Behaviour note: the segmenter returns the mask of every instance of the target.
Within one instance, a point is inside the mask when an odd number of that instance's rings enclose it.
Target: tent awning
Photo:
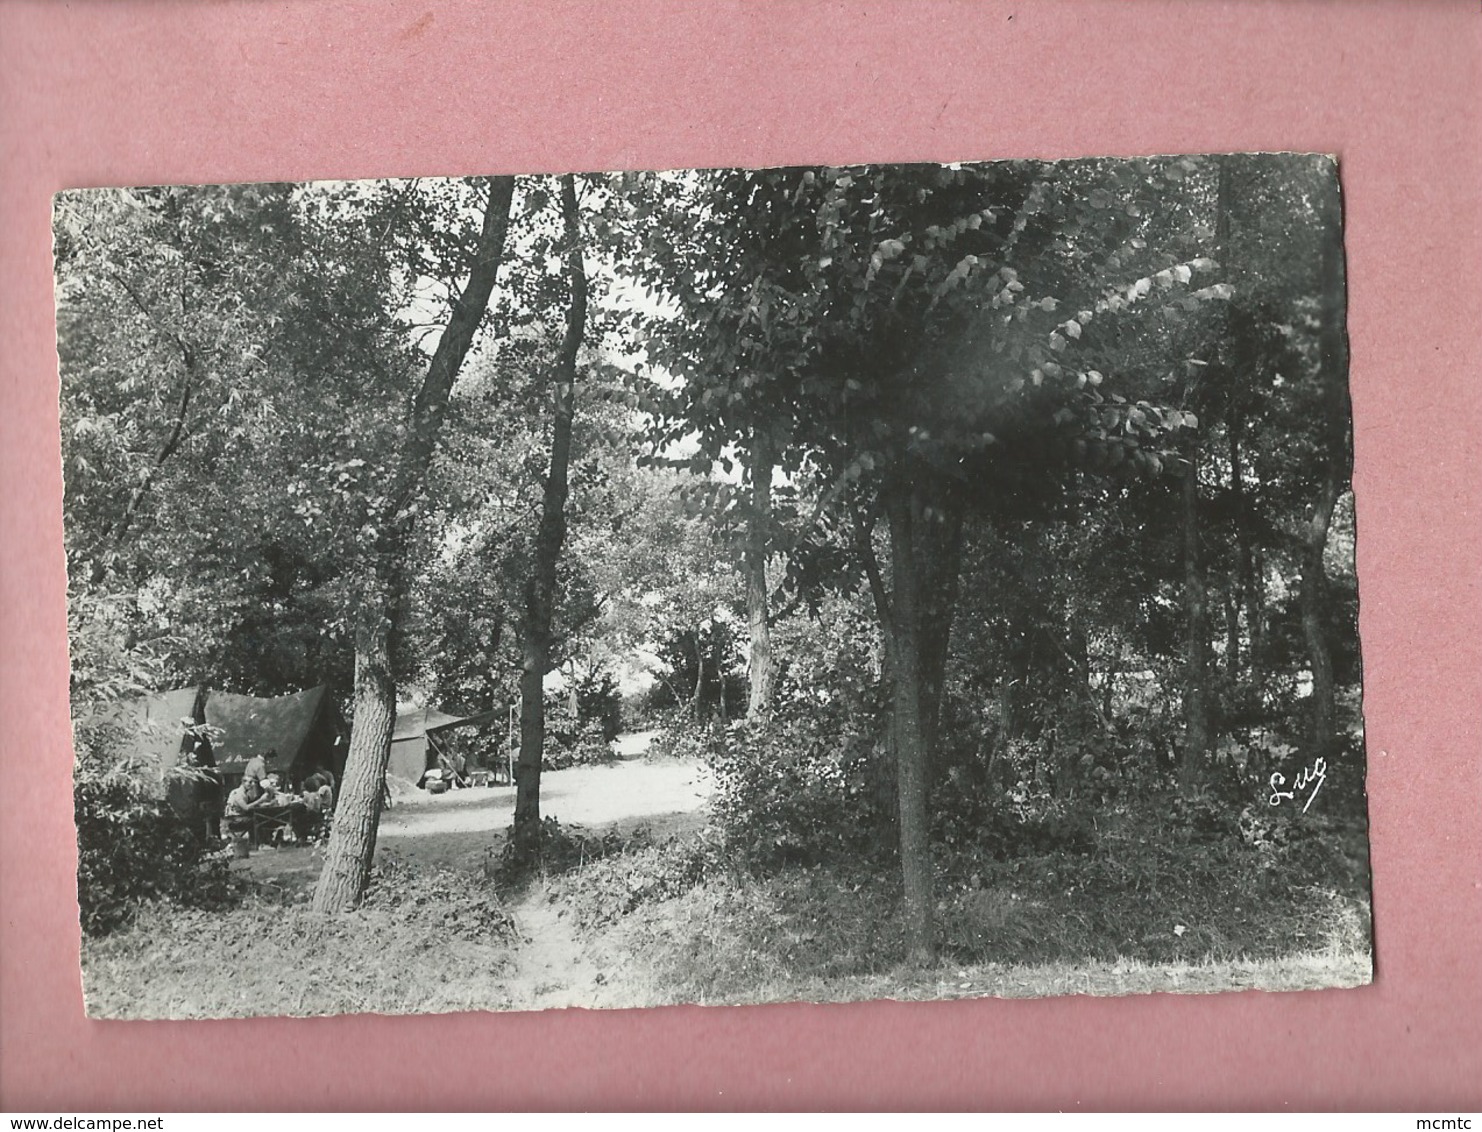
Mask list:
[[[398,713],[391,738],[393,742],[423,738],[427,734],[463,726],[482,724],[501,715],[494,711],[465,716],[452,715],[434,707],[426,707]]]
[[[240,773],[246,762],[254,756],[274,754],[272,770],[292,766],[306,745],[319,713],[327,689],[319,687],[275,698],[261,698],[217,691],[208,698],[205,711],[207,723],[222,732],[213,744],[219,768],[228,773]]]

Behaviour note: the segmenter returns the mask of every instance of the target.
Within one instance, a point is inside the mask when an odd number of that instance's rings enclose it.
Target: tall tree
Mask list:
[[[1318,186],[1317,214],[1328,237],[1322,248],[1318,320],[1318,371],[1320,415],[1318,437],[1319,480],[1302,536],[1300,596],[1302,626],[1312,674],[1312,709],[1308,739],[1312,756],[1331,756],[1336,736],[1336,718],[1332,650],[1326,630],[1328,590],[1325,557],[1335,506],[1351,475],[1351,420],[1347,379],[1348,363],[1345,324],[1345,265],[1341,237],[1341,200],[1337,178],[1332,176]]]
[[[449,318],[411,404],[405,443],[396,460],[373,529],[374,554],[354,625],[355,659],[352,735],[333,830],[312,904],[317,912],[337,912],[355,905],[363,894],[373,859],[396,704],[392,643],[402,615],[407,588],[407,553],[421,492],[435,451],[454,383],[487,308],[504,255],[515,179],[504,177],[491,179],[468,275],[453,304]]]
[[[908,947],[914,959],[927,959],[933,950],[931,874],[924,819],[941,678],[938,656],[950,635],[963,502],[1006,513],[1027,507],[1075,469],[1162,471],[1165,434],[1188,423],[1183,413],[1103,389],[1097,361],[1114,349],[1120,323],[1177,318],[1206,298],[1228,298],[1228,289],[1186,289],[1195,273],[1213,267],[1190,238],[1150,250],[1144,236],[1181,168],[1088,163],[1078,167],[1007,163],[982,167],[794,170],[728,173],[699,184],[697,245],[717,250],[674,293],[690,327],[701,327],[684,370],[693,428],[715,422],[718,437],[744,441],[724,425],[779,402],[795,427],[786,464],[812,469],[822,512],[853,507],[863,530],[858,545],[889,638]],[[890,533],[890,581],[869,563],[871,528],[883,517]],[[785,375],[785,382],[761,384],[756,374]]]
[[[212,450],[245,422],[233,392],[263,375],[262,345],[296,298],[304,260],[295,238],[291,192],[283,186],[257,186],[81,191],[59,195],[55,211],[59,338],[63,387],[69,565],[74,580],[96,587],[117,573],[120,585],[138,584],[164,549],[139,544],[171,519],[169,501],[180,494],[178,482],[199,479]]]
[[[767,425],[754,425],[747,465],[750,479],[750,505],[747,516],[744,561],[749,642],[749,689],[747,717],[752,724],[763,724],[771,714],[776,665],[771,634],[767,566],[771,545],[772,497],[775,457]]]
[[[588,289],[574,176],[566,175],[560,181],[560,202],[564,239],[563,255],[568,292],[565,332],[551,377],[552,419],[550,456],[533,559],[525,588],[518,781],[513,837],[517,852],[530,857],[539,852],[540,782],[545,733],[543,680],[550,667],[551,634],[558,567],[566,534],[566,507],[574,414],[578,355],[586,333]]]
[[[116,595],[132,607],[133,638],[168,637],[168,683],[199,682],[270,694],[323,682],[348,687],[348,656],[338,630],[347,602],[341,577],[356,573],[356,551],[336,524],[354,509],[344,506],[360,446],[373,452],[392,439],[375,414],[399,398],[401,362],[411,349],[394,313],[405,304],[385,250],[359,235],[382,230],[387,210],[406,194],[389,188],[259,185],[96,192],[69,198],[58,207],[58,256],[69,555],[73,585]]]
[[[1196,793],[1201,783],[1211,744],[1208,691],[1209,673],[1209,613],[1199,523],[1199,482],[1197,447],[1190,455],[1180,477],[1180,503],[1185,629],[1182,698],[1184,718],[1184,736],[1180,759],[1179,783],[1181,792],[1187,797]]]
[[[1196,793],[1202,781],[1212,743],[1210,720],[1209,668],[1209,601],[1201,526],[1200,470],[1202,451],[1201,437],[1192,438],[1180,479],[1181,554],[1183,573],[1182,591],[1185,620],[1183,691],[1184,734],[1179,769],[1179,788],[1186,797]],[[1221,265],[1228,261],[1232,183],[1231,162],[1219,156],[1215,159],[1214,253]],[[1198,400],[1203,366],[1190,367],[1184,397],[1186,407]]]

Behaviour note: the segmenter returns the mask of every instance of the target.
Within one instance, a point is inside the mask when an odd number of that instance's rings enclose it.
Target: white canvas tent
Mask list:
[[[394,726],[387,773],[419,785],[426,772],[439,766],[439,754],[444,755],[452,762],[451,752],[446,749],[444,733],[458,727],[481,724],[493,717],[494,712],[459,717],[430,706],[398,712]]]

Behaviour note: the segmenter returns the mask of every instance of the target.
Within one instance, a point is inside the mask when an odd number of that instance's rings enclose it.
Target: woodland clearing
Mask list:
[[[546,777],[557,813],[586,818],[585,834],[649,846],[533,881],[518,893],[499,895],[490,889],[481,865],[502,840],[513,792],[495,787],[424,796],[387,811],[371,898],[347,918],[317,916],[306,906],[324,857],[320,847],[264,849],[233,868],[254,890],[242,905],[219,912],[153,905],[130,927],[101,939],[83,938],[83,969],[90,1013],[97,1018],[166,1018],[646,1007],[687,1003],[724,1004],[1129,994],[1159,991],[1303,990],[1362,985],[1372,977],[1363,909],[1350,900],[1312,906],[1312,937],[1283,955],[1240,955],[1241,941],[1228,943],[1223,953],[1161,962],[1132,957],[1034,962],[942,962],[923,972],[891,961],[890,918],[878,894],[851,892],[834,877],[804,874],[748,883],[720,877],[614,917],[595,914],[605,878],[584,873],[627,868],[629,859],[680,854],[702,834],[713,782],[705,767],[687,758],[645,762],[648,735],[625,744],[624,759],[613,766],[571,768]],[[1030,900],[977,907],[1002,938],[1035,928]]]

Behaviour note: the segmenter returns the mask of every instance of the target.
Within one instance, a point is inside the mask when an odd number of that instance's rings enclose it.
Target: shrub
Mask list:
[[[578,827],[563,827],[557,819],[548,817],[543,820],[534,839],[517,837],[512,829],[497,854],[491,852],[485,863],[485,871],[500,891],[511,891],[520,888],[538,876],[560,875],[623,850],[632,843],[632,835],[626,838],[614,831],[597,838],[578,832]]]
[[[387,857],[373,869],[361,909],[370,912],[385,910],[394,914],[399,923],[424,926],[440,938],[451,937],[475,941],[497,938],[513,940],[517,934],[513,919],[494,890],[485,886],[467,873],[444,869],[419,868],[394,857]]]
[[[103,935],[130,921],[144,902],[162,900],[197,907],[222,907],[232,902],[240,893],[225,861],[208,855],[213,847],[201,828],[178,817],[148,780],[148,771],[137,762],[117,757],[117,736],[102,728],[79,731],[74,786],[74,808],[78,841],[78,897],[83,930],[90,935]]]
[[[1060,850],[976,861],[970,873],[949,874],[940,894],[943,952],[961,962],[1031,962],[1129,959],[1152,962],[1271,957],[1330,946],[1361,947],[1366,943],[1367,892],[1364,880],[1347,861],[1336,837],[1290,825],[1282,832],[1238,814],[1226,821],[1213,804],[1195,804],[1173,813],[1126,809],[1104,814],[1090,851]]]
[[[618,679],[612,672],[597,670],[587,673],[577,684],[579,716],[585,732],[594,726],[604,742],[609,742],[617,737],[622,730],[624,705]]]
[[[1072,804],[1021,782],[1007,792],[987,782],[973,782],[962,776],[949,775],[933,792],[931,804],[932,835],[935,852],[948,874],[970,875],[981,862],[1056,852],[1088,853],[1095,845],[1090,808]]]
[[[716,774],[718,788],[711,807],[726,842],[740,865],[767,872],[785,866],[865,859],[886,859],[895,851],[888,791],[879,790],[879,770],[870,738],[844,730],[822,709],[810,713],[790,710],[762,728],[712,729],[700,744]]]
[[[574,731],[551,732],[550,736],[555,740],[546,744],[542,760],[542,770],[553,771],[581,765],[599,765],[615,762],[616,757],[606,737],[603,723],[599,720],[591,720]]]
[[[716,829],[708,827],[695,837],[644,846],[642,834],[630,841],[624,851],[611,853],[559,878],[555,893],[572,911],[576,923],[583,928],[613,922],[643,906],[682,895],[701,883],[729,872],[730,858]]]
[[[699,722],[686,712],[674,712],[665,719],[661,729],[651,742],[645,756],[647,761],[684,760],[697,760],[710,763],[721,753],[728,741],[728,730],[717,721]]]

